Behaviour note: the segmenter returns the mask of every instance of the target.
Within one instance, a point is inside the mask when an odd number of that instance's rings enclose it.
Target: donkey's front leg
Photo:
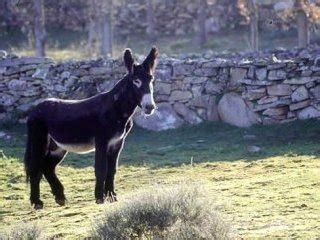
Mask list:
[[[107,171],[107,175],[105,183],[105,192],[106,200],[109,202],[113,202],[117,201],[116,192],[115,194],[114,187],[114,179],[116,172],[117,165],[118,159],[119,154],[122,147],[122,142],[120,147],[118,149],[111,151],[107,153],[107,158],[108,164]]]
[[[107,146],[105,141],[101,139],[96,139],[95,144],[95,149],[96,147],[95,154],[95,172],[96,180],[95,191],[95,195],[96,203],[101,205],[104,201],[104,182],[107,176]]]

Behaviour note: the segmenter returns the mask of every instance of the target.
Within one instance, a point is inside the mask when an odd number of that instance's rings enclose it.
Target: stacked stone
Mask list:
[[[177,127],[184,123],[195,124],[205,121],[223,121],[241,127],[246,127],[259,123],[266,124],[287,122],[297,119],[320,118],[320,59],[319,48],[303,50],[280,51],[277,56],[266,53],[252,57],[247,54],[220,57],[216,56],[199,56],[179,58],[160,57],[156,71],[155,92],[155,98],[160,110],[154,117],[135,120],[142,126],[148,128],[148,124],[153,121],[151,129],[166,129],[172,127]],[[121,59],[114,60],[110,59],[106,60],[102,59],[81,61],[72,61],[56,64],[46,58],[20,57],[4,55],[0,61],[0,120],[9,119],[18,114],[23,119],[32,106],[48,97],[56,97],[68,99],[81,99],[92,96],[100,92],[110,90],[118,80],[122,78],[126,71]],[[161,126],[155,125],[157,121]]]
[[[254,63],[249,66],[241,68],[243,75],[239,81],[244,87],[242,94],[243,98],[247,101],[248,105],[252,111],[258,114],[263,124],[281,123],[299,119],[316,118],[320,118],[320,63],[317,58],[314,59],[297,59],[285,61],[267,62]]]
[[[4,52],[1,52],[2,54],[0,61],[0,121],[3,120],[14,117],[14,113],[25,112],[33,105],[37,103],[39,99],[44,98],[48,95],[46,93],[43,89],[43,81],[39,75],[40,68],[49,68],[52,63],[51,59],[45,58],[28,57],[20,58],[14,55],[8,55]]]

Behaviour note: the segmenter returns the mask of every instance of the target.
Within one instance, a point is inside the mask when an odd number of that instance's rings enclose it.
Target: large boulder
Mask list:
[[[184,121],[176,114],[171,105],[166,103],[161,103],[163,104],[158,104],[158,108],[153,115],[149,116],[145,116],[139,111],[135,114],[134,118],[134,122],[139,126],[146,129],[156,131],[160,131],[164,130],[177,128],[183,125]]]
[[[226,93],[222,98],[218,104],[218,111],[221,121],[228,123],[235,126],[242,127],[249,127],[260,122],[259,117],[257,114],[250,110],[250,109],[240,95],[239,94],[230,92],[232,93]]]

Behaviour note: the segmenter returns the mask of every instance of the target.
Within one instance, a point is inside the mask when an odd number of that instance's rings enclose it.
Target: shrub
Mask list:
[[[8,237],[5,239],[20,240],[34,240],[45,239],[42,228],[40,228],[38,224],[35,222],[20,222],[20,223],[14,226],[11,230]]]
[[[221,217],[204,196],[197,188],[182,186],[179,187],[159,188],[154,192],[148,191],[140,192],[113,209],[107,210],[93,225],[93,229],[92,234],[94,238],[101,239],[211,239],[228,239],[232,238],[229,226],[221,219]]]

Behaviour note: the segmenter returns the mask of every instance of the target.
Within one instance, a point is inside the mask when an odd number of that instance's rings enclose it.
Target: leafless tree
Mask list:
[[[102,4],[104,8],[103,10],[102,8],[101,25],[101,38],[100,53],[103,57],[108,56],[112,57],[113,51],[113,27],[112,22],[113,4],[113,0],[108,0],[106,1],[108,5],[109,6],[104,6],[104,4]]]
[[[156,40],[155,20],[154,13],[153,0],[146,0],[146,4],[147,8],[146,7],[147,15],[147,26],[146,31],[150,41],[153,42]]]
[[[35,46],[35,50],[36,56],[41,57],[45,56],[45,44],[46,40],[45,21],[45,16],[44,11],[43,0],[33,0],[34,8],[34,26]]]
[[[308,1],[306,0],[296,0],[295,3],[296,13],[296,17],[298,33],[298,43],[299,47],[306,47],[309,43],[310,39],[309,34],[309,23],[307,13]]]
[[[200,46],[204,45],[207,41],[206,21],[206,10],[208,5],[207,0],[199,0],[199,7],[197,16],[198,26],[198,43]]]
[[[259,39],[258,22],[259,20],[258,7],[254,0],[247,0],[248,10],[249,10],[250,22],[250,42],[252,50],[257,51],[259,50]]]

